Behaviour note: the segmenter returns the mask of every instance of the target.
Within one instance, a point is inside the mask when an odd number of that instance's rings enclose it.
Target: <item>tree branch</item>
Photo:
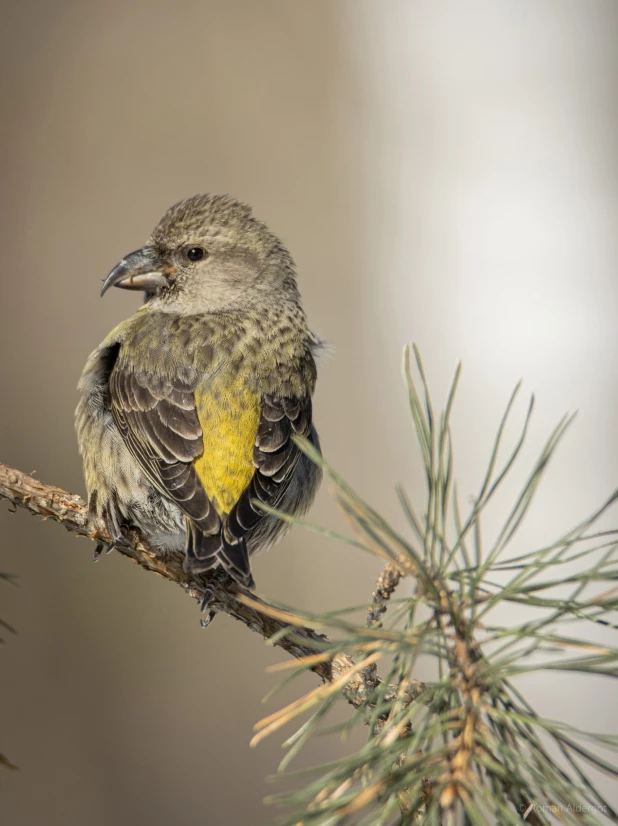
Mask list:
[[[71,532],[105,545],[112,541],[106,531],[89,529],[87,519],[87,505],[81,497],[44,483],[16,469],[0,463],[0,499],[6,499],[14,506],[20,506],[45,519],[53,519]],[[216,591],[212,604],[212,609],[225,613],[242,622],[253,631],[268,639],[286,629],[291,633],[279,637],[275,644],[297,659],[314,654],[328,642],[326,637],[310,628],[292,626],[259,609],[268,606],[252,594],[249,605],[240,598],[248,593],[229,578],[224,587]],[[207,575],[190,576],[184,571],[182,553],[157,553],[136,529],[126,535],[126,545],[117,547],[118,552],[143,568],[181,586],[192,597],[201,603],[209,579]],[[330,682],[340,677],[355,664],[346,654],[338,654],[330,661],[315,664],[312,669],[324,682]],[[346,692],[347,700],[357,708],[366,702],[366,689],[361,675],[357,673],[350,680]]]

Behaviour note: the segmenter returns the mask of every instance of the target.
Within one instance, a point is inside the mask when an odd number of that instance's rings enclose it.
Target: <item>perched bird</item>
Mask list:
[[[102,295],[112,286],[145,292],[144,306],[114,329],[87,361],[78,387],[82,395],[76,411],[76,429],[85,472],[91,524],[105,526],[117,545],[126,527],[137,526],[161,552],[185,550],[185,570],[196,574],[220,567],[244,587],[254,587],[249,556],[279,539],[289,524],[258,507],[260,502],[291,514],[302,515],[312,502],[321,478],[320,470],[299,448],[292,436],[304,436],[319,450],[318,436],[312,422],[312,399],[316,378],[315,357],[322,343],[309,329],[297,286],[294,263],[284,244],[253,216],[250,207],[227,196],[199,195],[170,207],[143,248],[126,256],[104,280]]]

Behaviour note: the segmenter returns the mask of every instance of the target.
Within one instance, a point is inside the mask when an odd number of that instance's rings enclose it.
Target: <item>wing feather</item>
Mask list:
[[[193,389],[187,384],[180,385],[178,380],[167,382],[149,372],[127,369],[120,359],[110,376],[110,390],[113,416],[130,450],[155,487],[164,495],[176,503],[186,515],[203,533],[213,535],[221,532],[221,521],[203,489],[192,463],[203,451],[201,428],[194,405],[189,407],[187,398],[192,397]]]
[[[249,484],[230,513],[225,526],[225,536],[235,539],[245,536],[268,514],[255,503],[262,503],[271,507],[277,507],[289,484],[301,454],[300,449],[292,439],[295,434],[309,436],[311,429],[311,400],[308,396],[301,399],[282,398],[270,395],[264,397],[261,417],[253,450],[254,474]]]

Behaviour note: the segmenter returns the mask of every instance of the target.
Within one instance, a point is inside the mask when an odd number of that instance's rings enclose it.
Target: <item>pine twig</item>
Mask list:
[[[381,619],[387,609],[387,603],[394,592],[403,574],[400,568],[394,563],[388,563],[378,578],[375,589],[372,595],[372,604],[368,610],[366,624],[368,628],[374,627],[379,628],[382,624]],[[364,684],[369,693],[376,688],[379,683],[376,664],[371,664],[363,673]]]
[[[368,609],[367,624],[368,628],[376,626],[380,621],[387,608],[386,604],[394,592],[400,581],[403,574],[400,568],[394,563],[388,563],[378,578],[375,589],[372,596],[372,606]]]

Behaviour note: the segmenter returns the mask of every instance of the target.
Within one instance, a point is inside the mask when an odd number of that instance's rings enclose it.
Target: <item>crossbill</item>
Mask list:
[[[322,342],[308,327],[297,285],[294,262],[282,242],[252,215],[251,208],[227,196],[199,195],[170,207],[143,248],[125,256],[104,281],[102,295],[111,287],[144,291],[144,304],[129,319],[118,325],[89,357],[78,386],[82,396],[76,411],[76,430],[85,473],[91,525],[104,525],[116,544],[121,543],[126,527],[137,526],[160,553],[185,551],[184,568],[193,575],[219,568],[245,587],[254,587],[249,556],[280,538],[289,524],[259,507],[259,502],[293,515],[302,515],[312,502],[321,478],[320,469],[301,452],[293,436],[304,436],[319,450],[318,436],[312,422],[312,396],[316,380],[316,356]]]

